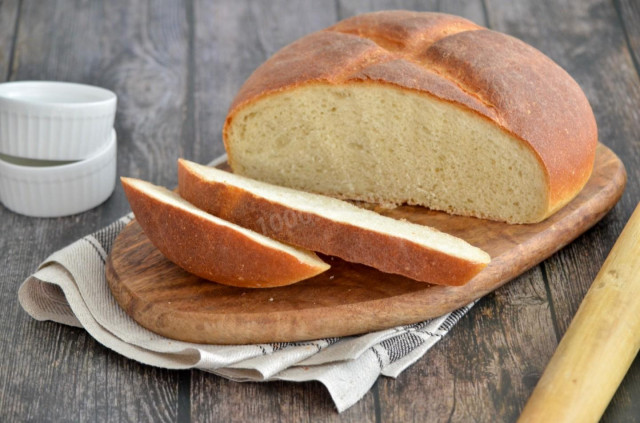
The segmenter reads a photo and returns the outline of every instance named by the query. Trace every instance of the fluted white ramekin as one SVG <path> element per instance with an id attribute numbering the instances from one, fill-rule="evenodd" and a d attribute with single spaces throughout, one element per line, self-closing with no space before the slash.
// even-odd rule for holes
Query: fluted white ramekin
<path id="1" fill-rule="evenodd" d="M 24 160 L 0 159 L 0 200 L 8 209 L 24 215 L 38 217 L 53 217 L 70 215 L 88 210 L 104 202 L 114 190 L 116 179 L 116 132 L 112 129 L 106 145 L 92 156 L 84 160 L 55 166 L 37 166 L 35 161 L 27 165 L 15 164 Z"/>
<path id="2" fill-rule="evenodd" d="M 83 84 L 47 81 L 21 81 L 0 84 L 0 153 L 17 157 L 47 160 L 81 160 L 89 157 L 106 146 L 114 122 L 117 98 L 113 92 L 103 88 Z"/>

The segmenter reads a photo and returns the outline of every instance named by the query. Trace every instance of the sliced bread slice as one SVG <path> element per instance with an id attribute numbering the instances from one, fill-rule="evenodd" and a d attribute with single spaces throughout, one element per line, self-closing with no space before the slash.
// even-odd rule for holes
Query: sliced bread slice
<path id="1" fill-rule="evenodd" d="M 169 260 L 189 272 L 208 280 L 227 285 L 249 288 L 262 288 L 288 285 L 314 276 L 327 270 L 330 266 L 317 257 L 314 253 L 284 244 L 206 213 L 186 201 L 174 192 L 147 182 L 131 178 L 121 178 L 126 195 L 137 220 L 152 243 Z"/>
<path id="2" fill-rule="evenodd" d="M 212 214 L 280 241 L 376 268 L 384 272 L 398 274 L 423 282 L 446 285 L 461 285 L 466 283 L 489 263 L 490 258 L 488 254 L 460 239 L 425 226 L 393 219 L 334 198 L 273 185 L 180 159 L 179 164 L 179 191 L 181 196 L 198 207 Z"/>

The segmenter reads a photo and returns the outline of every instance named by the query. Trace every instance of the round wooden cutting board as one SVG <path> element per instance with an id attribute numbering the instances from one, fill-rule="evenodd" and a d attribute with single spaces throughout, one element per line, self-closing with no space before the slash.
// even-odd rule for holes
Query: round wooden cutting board
<path id="1" fill-rule="evenodd" d="M 546 221 L 531 225 L 512 225 L 473 218 L 453 216 L 419 207 L 403 207 L 375 210 L 388 216 L 430 226 L 459 237 L 487 251 L 492 257 L 491 264 L 463 287 L 435 286 L 380 272 L 370 267 L 346 262 L 334 257 L 323 257 L 332 266 L 330 270 L 311 279 L 285 287 L 265 289 L 244 289 L 225 286 L 203 280 L 188 273 L 167 260 L 149 241 L 138 224 L 134 220 L 120 234 L 114 244 L 107 263 L 107 279 L 113 294 L 126 313 L 143 326 L 166 337 L 192 342 L 214 344 L 236 344 L 297 341 L 351 335 L 420 321 L 442 315 L 489 293 L 559 250 L 600 220 L 618 201 L 624 189 L 626 174 L 623 164 L 611 150 L 599 144 L 593 176 L 576 199 Z"/>

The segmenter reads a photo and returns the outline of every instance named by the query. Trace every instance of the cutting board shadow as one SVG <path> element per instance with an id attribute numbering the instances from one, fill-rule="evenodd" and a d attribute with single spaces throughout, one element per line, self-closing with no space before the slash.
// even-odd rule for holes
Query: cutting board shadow
<path id="1" fill-rule="evenodd" d="M 588 183 L 578 197 L 546 221 L 531 225 L 512 225 L 473 218 L 453 216 L 419 207 L 404 206 L 393 209 L 375 209 L 382 214 L 430 226 L 459 237 L 487 251 L 492 257 L 491 264 L 463 287 L 436 286 L 418 282 L 400 276 L 382 273 L 370 267 L 346 262 L 334 257 L 322 256 L 332 266 L 330 270 L 311 279 L 285 287 L 265 289 L 244 289 L 225 286 L 203 280 L 184 271 L 167 260 L 147 239 L 135 219 L 120 233 L 113 246 L 107 262 L 107 279 L 113 295 L 126 313 L 143 326 L 166 337 L 190 342 L 214 344 L 236 344 L 297 341 L 351 335 L 422 321 L 456 309 L 494 290 L 542 261 L 569 243 L 596 223 L 614 206 L 622 194 L 626 181 L 626 172 L 620 159 L 604 145 L 598 145 L 594 171 Z"/>

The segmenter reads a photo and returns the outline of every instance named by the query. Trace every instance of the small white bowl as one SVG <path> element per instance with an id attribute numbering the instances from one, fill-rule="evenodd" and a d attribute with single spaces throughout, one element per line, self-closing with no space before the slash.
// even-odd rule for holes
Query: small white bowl
<path id="1" fill-rule="evenodd" d="M 104 202 L 114 190 L 116 179 L 116 134 L 113 128 L 107 144 L 90 158 L 81 161 L 51 166 L 50 163 L 8 158 L 0 159 L 0 201 L 9 209 L 17 213 L 35 217 L 57 217 L 79 213 L 90 209 Z"/>
<path id="2" fill-rule="evenodd" d="M 21 81 L 0 84 L 0 153 L 16 157 L 47 160 L 81 160 L 89 157 L 104 147 L 109 140 L 109 135 L 114 123 L 117 99 L 114 93 L 106 89 L 88 85 L 63 82 L 41 81 Z"/>

